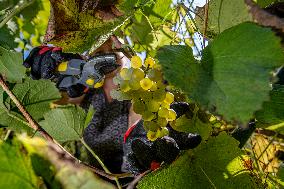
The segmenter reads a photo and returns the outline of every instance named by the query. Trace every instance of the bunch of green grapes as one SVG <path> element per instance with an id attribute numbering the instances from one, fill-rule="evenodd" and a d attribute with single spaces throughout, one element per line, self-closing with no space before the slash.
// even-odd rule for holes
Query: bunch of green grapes
<path id="1" fill-rule="evenodd" d="M 155 63 L 154 59 L 148 58 L 143 62 L 139 56 L 133 56 L 131 60 L 131 68 L 123 68 L 120 72 L 114 79 L 114 83 L 118 85 L 118 89 L 111 92 L 111 96 L 115 99 L 120 100 L 131 100 L 133 107 L 134 112 L 141 115 L 144 122 L 144 127 L 147 132 L 148 139 L 152 141 L 162 137 L 168 135 L 169 131 L 166 127 L 168 123 L 176 119 L 176 112 L 172 109 L 170 109 L 170 105 L 174 100 L 174 95 L 170 92 L 166 92 L 166 86 L 163 82 L 162 74 L 159 65 Z"/>

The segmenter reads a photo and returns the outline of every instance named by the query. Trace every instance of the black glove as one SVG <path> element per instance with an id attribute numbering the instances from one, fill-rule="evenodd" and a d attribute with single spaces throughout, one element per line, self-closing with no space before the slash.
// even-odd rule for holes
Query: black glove
<path id="1" fill-rule="evenodd" d="M 152 142 L 147 139 L 146 132 L 143 127 L 143 121 L 140 121 L 137 125 L 130 129 L 131 131 L 126 140 L 124 147 L 124 161 L 121 169 L 125 172 L 132 172 L 135 176 L 149 169 L 153 170 L 159 167 L 162 162 L 169 164 L 174 161 L 179 154 L 181 149 L 182 150 L 192 149 L 198 146 L 201 142 L 201 136 L 198 134 L 187 133 L 181 132 L 176 131 L 169 126 L 167 126 L 169 131 L 169 135 L 158 139 Z M 176 103 L 172 104 L 172 108 L 177 112 L 177 117 L 178 117 L 186 113 L 189 109 L 189 104 L 183 102 L 181 103 Z"/>
<path id="2" fill-rule="evenodd" d="M 34 48 L 24 62 L 23 65 L 28 68 L 31 68 L 31 77 L 34 79 L 51 79 L 59 84 L 60 82 L 63 78 L 64 77 L 57 73 L 55 71 L 58 65 L 63 61 L 67 61 L 73 59 L 82 59 L 80 55 L 76 54 L 68 53 L 63 53 L 61 48 L 56 47 L 40 46 L 35 48 Z M 80 84 L 77 84 L 66 89 L 67 94 L 72 98 L 75 97 L 81 96 L 86 88 L 86 87 Z"/>

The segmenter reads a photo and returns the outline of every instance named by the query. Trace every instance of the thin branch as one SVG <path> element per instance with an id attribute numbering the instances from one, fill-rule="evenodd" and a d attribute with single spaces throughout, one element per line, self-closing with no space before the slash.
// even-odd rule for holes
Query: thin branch
<path id="1" fill-rule="evenodd" d="M 111 173 L 102 161 L 98 156 L 91 148 L 82 138 L 81 141 L 82 143 L 86 148 L 93 156 L 99 163 L 103 169 L 106 173 L 111 174 Z M 119 182 L 117 177 L 114 178 L 114 179 L 116 183 L 118 188 L 120 189 L 122 188 Z"/>
<path id="2" fill-rule="evenodd" d="M 22 10 L 30 5 L 36 1 L 34 0 L 26 0 L 24 1 L 19 1 L 19 3 L 15 6 L 14 7 L 11 12 L 7 15 L 5 17 L 0 23 L 0 28 L 2 28 L 9 20 L 22 11 Z"/>
<path id="3" fill-rule="evenodd" d="M 152 170 L 148 170 L 142 173 L 136 177 L 135 178 L 127 187 L 126 189 L 134 189 L 137 183 L 147 174 Z"/>
<path id="4" fill-rule="evenodd" d="M 7 85 L 2 76 L 0 76 L 0 84 L 4 91 L 8 94 L 11 99 L 15 104 L 23 115 L 24 117 L 28 122 L 30 127 L 41 134 L 45 139 L 51 142 L 55 143 L 54 139 L 44 130 L 39 126 L 37 122 L 35 122 L 31 116 L 26 110 L 19 100 L 17 98 L 12 92 Z"/>

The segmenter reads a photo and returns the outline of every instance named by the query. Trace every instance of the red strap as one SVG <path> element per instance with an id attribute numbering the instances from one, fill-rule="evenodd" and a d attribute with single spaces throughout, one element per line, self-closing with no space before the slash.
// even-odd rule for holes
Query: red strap
<path id="1" fill-rule="evenodd" d="M 54 47 L 52 50 L 52 52 L 58 51 L 62 51 L 62 48 L 58 47 Z"/>
<path id="2" fill-rule="evenodd" d="M 153 171 L 159 168 L 160 167 L 160 163 L 155 161 L 152 161 L 151 164 L 151 170 Z"/>
<path id="3" fill-rule="evenodd" d="M 131 133 L 136 126 L 136 124 L 133 124 L 132 126 L 128 128 L 128 129 L 124 135 L 124 140 L 123 138 L 125 144 L 127 139 Z"/>
<path id="4" fill-rule="evenodd" d="M 41 49 L 39 52 L 40 56 L 41 55 L 50 50 L 54 48 L 52 47 L 50 47 L 46 46 L 42 48 Z"/>

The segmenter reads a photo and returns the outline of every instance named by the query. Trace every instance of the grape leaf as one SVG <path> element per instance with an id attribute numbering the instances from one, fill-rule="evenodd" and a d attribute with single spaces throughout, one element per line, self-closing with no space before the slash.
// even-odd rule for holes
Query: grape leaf
<path id="1" fill-rule="evenodd" d="M 85 122 L 86 114 L 83 109 L 82 109 L 78 107 L 69 107 L 65 108 L 60 108 L 54 109 L 44 115 L 44 120 L 39 123 L 48 133 L 58 141 L 61 142 L 65 142 L 74 140 L 78 140 L 82 137 L 84 126 L 85 128 Z"/>
<path id="2" fill-rule="evenodd" d="M 8 50 L 15 48 L 16 48 L 16 43 L 14 41 L 14 37 L 10 30 L 5 26 L 3 26 L 0 31 L 0 46 L 4 47 L 6 49 L 10 49 Z"/>
<path id="3" fill-rule="evenodd" d="M 205 188 L 225 188 L 229 189 L 236 188 L 262 188 L 256 185 L 253 178 L 250 176 L 249 172 L 245 170 L 241 158 L 242 152 L 238 147 L 238 143 L 236 140 L 224 133 L 222 133 L 218 136 L 209 138 L 207 143 L 200 144 L 196 149 L 188 151 L 169 166 L 149 174 L 140 181 L 138 187 L 139 189 L 154 188 L 158 189 L 169 188 L 173 189 L 186 188 L 204 189 Z M 158 185 L 155 183 L 163 183 Z"/>
<path id="4" fill-rule="evenodd" d="M 49 188 L 55 189 L 59 188 L 68 189 L 92 189 L 96 188 L 103 189 L 114 189 L 115 187 L 111 184 L 101 179 L 94 174 L 88 169 L 81 165 L 76 161 L 70 158 L 65 152 L 58 148 L 55 144 L 47 143 L 43 139 L 37 138 L 28 138 L 21 135 L 20 139 L 28 151 L 31 157 L 33 167 L 37 174 L 42 177 L 45 182 Z"/>
<path id="5" fill-rule="evenodd" d="M 22 104 L 31 115 L 37 121 L 43 118 L 44 113 L 46 113 L 50 108 L 50 103 L 54 101 L 59 99 L 61 96 L 59 90 L 56 88 L 55 84 L 48 80 L 33 80 L 29 78 L 26 78 L 24 82 L 25 83 L 15 85 L 12 91 L 17 97 L 21 102 Z M 17 108 L 14 104 L 11 108 L 12 111 L 17 111 Z"/>
<path id="6" fill-rule="evenodd" d="M 17 189 L 36 189 L 38 188 L 37 179 L 35 174 L 32 169 L 31 162 L 25 150 L 20 143 L 14 141 L 11 143 L 13 144 L 9 143 L 0 142 L 0 188 L 6 189 L 10 188 Z"/>
<path id="7" fill-rule="evenodd" d="M 21 65 L 22 63 L 22 57 L 21 53 L 16 52 L 7 50 L 0 46 L 0 74 L 4 77 L 5 77 L 7 81 L 12 82 L 21 82 L 23 77 L 24 77 L 26 69 Z"/>
<path id="8" fill-rule="evenodd" d="M 55 86 L 55 84 L 48 80 L 33 80 L 28 78 L 21 84 L 17 84 L 13 87 L 12 91 L 18 99 L 35 120 L 38 121 L 42 119 L 44 114 L 50 110 L 50 103 L 60 98 L 60 94 L 58 90 Z M 21 114 L 16 106 L 9 97 L 4 98 L 4 93 L 2 89 L 0 91 L 0 116 L 1 114 L 0 125 L 8 127 L 11 129 L 19 131 L 24 130 L 29 131 L 31 130 L 28 126 L 26 121 Z"/>
<path id="9" fill-rule="evenodd" d="M 274 36 L 273 32 L 269 29 L 260 27 L 252 23 L 243 23 L 225 31 L 204 49 L 202 59 L 200 65 L 193 57 L 191 48 L 186 46 L 166 46 L 160 49 L 158 53 L 158 58 L 163 70 L 166 80 L 178 87 L 188 94 L 188 96 L 204 107 L 223 115 L 225 119 L 233 121 L 239 121 L 243 123 L 247 123 L 253 115 L 255 111 L 260 109 L 263 101 L 268 100 L 270 88 L 269 84 L 270 72 L 281 65 L 284 61 L 284 56 L 281 49 L 280 40 Z"/>
<path id="10" fill-rule="evenodd" d="M 188 119 L 185 114 L 175 120 L 173 124 L 171 124 L 174 129 L 181 132 L 194 133 L 198 133 L 201 135 L 202 139 L 206 140 L 210 135 L 212 131 L 212 127 L 211 127 L 210 123 L 204 123 L 196 116 L 195 115 L 192 119 Z"/>
<path id="11" fill-rule="evenodd" d="M 218 34 L 227 29 L 234 26 L 246 21 L 252 21 L 252 18 L 248 11 L 248 9 L 244 1 L 245 0 L 212 0 L 210 1 L 209 2 L 209 7 L 208 16 L 207 27 L 208 33 L 214 35 Z M 201 8 L 197 8 L 196 14 L 199 15 L 195 17 L 196 23 L 199 30 L 200 31 L 204 31 L 204 15 L 205 6 Z"/>
<path id="12" fill-rule="evenodd" d="M 276 86 L 270 93 L 270 100 L 263 103 L 263 108 L 255 113 L 255 114 L 257 121 L 257 127 L 265 128 L 279 132 L 284 134 L 284 123 L 283 125 L 284 119 L 284 86 Z"/>

